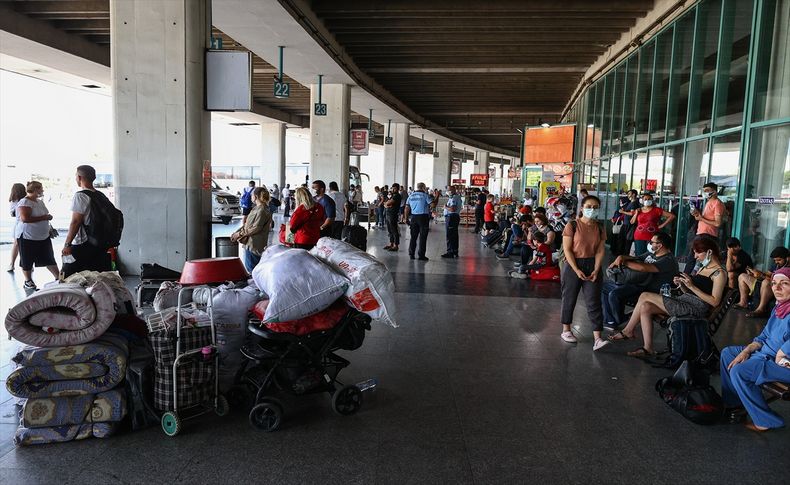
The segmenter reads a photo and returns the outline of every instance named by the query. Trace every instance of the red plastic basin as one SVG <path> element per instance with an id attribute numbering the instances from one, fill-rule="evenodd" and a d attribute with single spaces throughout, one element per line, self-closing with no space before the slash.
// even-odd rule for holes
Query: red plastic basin
<path id="1" fill-rule="evenodd" d="M 239 281 L 248 279 L 248 274 L 241 260 L 236 257 L 227 257 L 225 258 L 215 258 L 191 260 L 185 263 L 179 283 L 183 285 L 196 285 L 216 283 L 221 283 L 227 281 Z"/>

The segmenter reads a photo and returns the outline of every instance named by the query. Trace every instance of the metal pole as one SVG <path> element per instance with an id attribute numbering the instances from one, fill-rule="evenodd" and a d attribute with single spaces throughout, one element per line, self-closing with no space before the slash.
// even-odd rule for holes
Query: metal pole
<path id="1" fill-rule="evenodd" d="M 278 77 L 278 81 L 282 83 L 283 81 L 283 70 L 284 46 L 278 46 L 279 50 L 279 66 Z"/>
<path id="2" fill-rule="evenodd" d="M 318 77 L 318 104 L 322 104 L 322 79 L 323 75 L 319 74 Z"/>

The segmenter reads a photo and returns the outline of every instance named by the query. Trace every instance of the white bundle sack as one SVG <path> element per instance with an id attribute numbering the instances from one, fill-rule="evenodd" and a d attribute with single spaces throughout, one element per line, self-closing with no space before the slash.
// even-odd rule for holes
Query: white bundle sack
<path id="1" fill-rule="evenodd" d="M 259 263 L 264 262 L 273 257 L 278 255 L 291 249 L 290 247 L 280 244 L 276 244 L 267 247 L 262 254 Z"/>
<path id="2" fill-rule="evenodd" d="M 348 280 L 331 267 L 302 249 L 288 249 L 261 261 L 253 270 L 252 275 L 257 287 L 266 295 L 270 301 L 264 316 L 264 322 L 269 323 L 297 320 L 317 313 L 327 308 L 339 298 L 343 296 L 349 284 Z"/>
<path id="3" fill-rule="evenodd" d="M 214 320 L 216 327 L 216 336 L 220 361 L 219 372 L 219 385 L 222 392 L 227 391 L 234 383 L 236 374 L 242 365 L 244 359 L 240 351 L 245 342 L 247 331 L 248 312 L 261 298 L 260 292 L 254 287 L 235 288 L 233 284 L 220 286 L 212 299 Z"/>
<path id="4" fill-rule="evenodd" d="M 394 314 L 395 308 L 394 295 L 395 291 L 394 282 L 390 273 L 386 266 L 371 255 L 343 241 L 325 237 L 320 239 L 310 253 L 343 273 L 351 283 L 346 291 L 345 296 L 348 302 L 359 311 L 368 314 L 371 318 L 388 324 L 397 327 Z"/>

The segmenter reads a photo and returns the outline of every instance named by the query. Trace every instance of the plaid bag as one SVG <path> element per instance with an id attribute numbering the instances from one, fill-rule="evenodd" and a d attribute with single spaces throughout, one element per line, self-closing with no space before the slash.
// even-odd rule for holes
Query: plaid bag
<path id="1" fill-rule="evenodd" d="M 164 330 L 150 333 L 149 338 L 153 351 L 155 360 L 154 377 L 154 406 L 159 410 L 165 411 L 173 409 L 173 365 L 176 355 L 176 331 L 174 327 L 169 331 Z M 214 379 L 214 361 L 204 362 L 200 354 L 188 358 L 177 370 L 178 394 L 178 409 L 206 402 L 213 393 Z M 188 328 L 182 327 L 181 332 L 181 348 L 182 352 L 206 346 L 211 344 L 211 327 Z"/>

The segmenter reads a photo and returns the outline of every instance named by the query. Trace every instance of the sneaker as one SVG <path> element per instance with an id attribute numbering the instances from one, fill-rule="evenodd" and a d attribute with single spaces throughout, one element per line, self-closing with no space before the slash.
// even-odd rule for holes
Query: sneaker
<path id="1" fill-rule="evenodd" d="M 607 340 L 599 338 L 595 340 L 593 347 L 593 351 L 595 351 L 599 350 L 609 344 L 610 342 Z"/>
<path id="2" fill-rule="evenodd" d="M 439 257 L 447 259 L 448 258 L 452 258 L 455 256 L 451 253 L 444 253 Z"/>
<path id="3" fill-rule="evenodd" d="M 577 339 L 571 331 L 566 331 L 568 332 L 562 332 L 561 337 L 565 342 L 572 343 L 577 343 L 578 341 Z"/>
<path id="4" fill-rule="evenodd" d="M 498 254 L 502 254 L 504 251 L 501 249 L 495 249 L 495 253 Z"/>
<path id="5" fill-rule="evenodd" d="M 29 290 L 36 290 L 37 288 L 36 284 L 31 280 L 24 282 L 23 288 Z"/>
<path id="6" fill-rule="evenodd" d="M 607 330 L 612 331 L 612 332 L 617 331 L 617 324 L 614 322 L 607 322 L 602 326 Z"/>
<path id="7" fill-rule="evenodd" d="M 510 277 L 516 279 L 528 279 L 528 274 L 524 273 L 521 273 L 517 271 L 510 271 L 509 274 Z"/>
<path id="8" fill-rule="evenodd" d="M 519 268 L 521 265 L 521 263 L 519 262 L 514 262 L 513 264 L 514 268 Z"/>
<path id="9" fill-rule="evenodd" d="M 496 257 L 499 260 L 508 260 L 510 259 L 509 256 L 505 256 L 504 254 L 497 254 Z"/>
<path id="10" fill-rule="evenodd" d="M 10 265 L 7 270 L 7 272 L 12 273 L 16 272 L 15 271 L 15 269 L 14 265 Z"/>
<path id="11" fill-rule="evenodd" d="M 423 261 L 429 261 L 429 258 L 425 257 L 426 256 L 422 256 L 418 258 L 418 260 Z"/>

